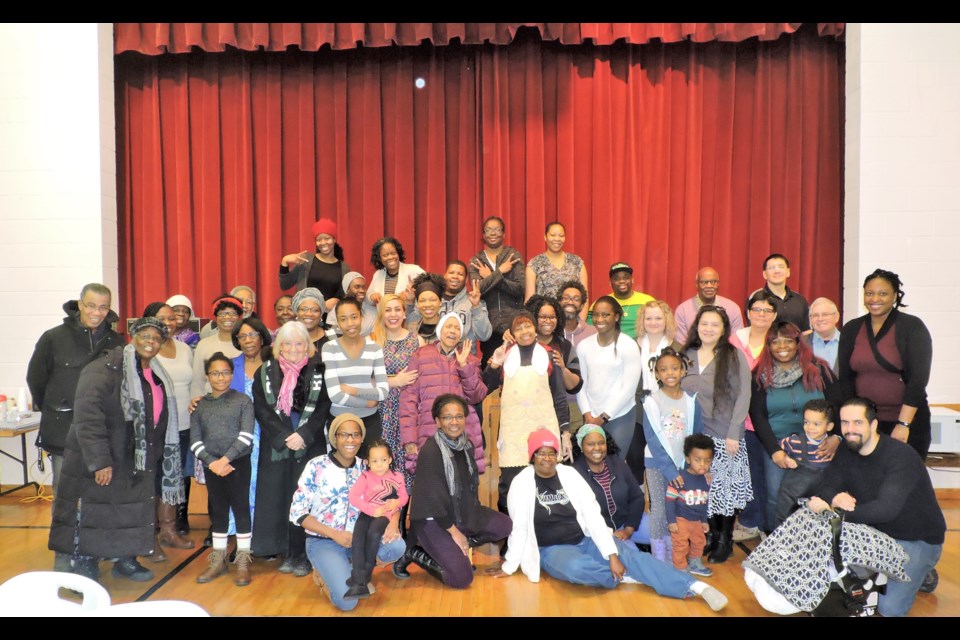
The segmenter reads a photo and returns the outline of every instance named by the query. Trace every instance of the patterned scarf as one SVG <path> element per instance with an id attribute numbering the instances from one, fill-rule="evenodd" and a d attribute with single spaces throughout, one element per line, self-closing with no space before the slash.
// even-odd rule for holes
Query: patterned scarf
<path id="1" fill-rule="evenodd" d="M 134 440 L 134 466 L 137 471 L 146 470 L 147 448 L 147 424 L 145 399 L 139 369 L 139 360 L 133 344 L 127 344 L 123 350 L 122 363 L 121 402 L 125 420 L 133 422 Z M 179 430 L 168 425 L 165 432 L 162 460 L 161 498 L 164 503 L 176 505 L 185 501 L 185 495 L 180 461 Z M 155 358 L 150 361 L 150 369 L 163 386 L 165 391 L 168 418 L 177 416 L 177 408 L 171 379 L 161 363 Z"/>
<path id="2" fill-rule="evenodd" d="M 453 459 L 453 451 L 466 451 L 465 455 L 468 472 L 469 491 L 475 491 L 477 483 L 476 478 L 476 471 L 474 463 L 471 459 L 471 445 L 464 431 L 455 439 L 450 438 L 438 428 L 434 437 L 442 456 L 444 468 L 444 472 L 450 493 L 453 498 L 456 523 L 462 522 L 462 516 L 460 512 L 461 496 L 463 488 L 457 484 Z"/>
<path id="3" fill-rule="evenodd" d="M 786 388 L 792 386 L 796 381 L 802 377 L 803 371 L 797 358 L 793 362 L 788 364 L 776 363 L 773 368 L 773 378 L 770 384 L 770 388 Z M 766 382 L 766 371 L 761 376 L 761 382 Z"/>
<path id="4" fill-rule="evenodd" d="M 292 363 L 281 357 L 277 359 L 279 363 L 283 374 L 283 378 L 277 399 L 277 406 L 283 413 L 289 416 L 291 414 L 293 402 L 293 393 L 296 387 L 299 377 L 301 371 L 308 361 L 307 356 L 298 362 Z"/>

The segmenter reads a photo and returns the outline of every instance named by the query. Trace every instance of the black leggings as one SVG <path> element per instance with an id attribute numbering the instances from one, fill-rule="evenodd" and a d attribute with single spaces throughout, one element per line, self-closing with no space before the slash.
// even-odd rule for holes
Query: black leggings
<path id="1" fill-rule="evenodd" d="M 236 530 L 238 534 L 248 534 L 252 531 L 249 498 L 249 489 L 251 478 L 251 462 L 249 456 L 244 456 L 231 462 L 235 470 L 223 477 L 214 474 L 205 464 L 205 471 L 213 533 L 227 533 L 229 526 L 229 512 L 232 507 L 236 523 Z"/>

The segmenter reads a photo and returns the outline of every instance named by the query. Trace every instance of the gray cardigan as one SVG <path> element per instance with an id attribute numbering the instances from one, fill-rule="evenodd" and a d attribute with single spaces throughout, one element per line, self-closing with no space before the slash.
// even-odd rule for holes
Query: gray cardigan
<path id="1" fill-rule="evenodd" d="M 697 349 L 691 348 L 685 352 L 692 362 L 687 374 L 682 380 L 681 385 L 684 391 L 691 395 L 695 394 L 702 408 L 703 422 L 703 432 L 709 436 L 740 441 L 744 435 L 744 424 L 749 410 L 751 394 L 750 368 L 744 355 L 739 349 L 733 348 L 739 366 L 729 368 L 728 376 L 732 401 L 722 402 L 720 408 L 716 407 L 714 396 L 714 385 L 716 370 L 716 357 L 702 372 L 699 365 Z"/>

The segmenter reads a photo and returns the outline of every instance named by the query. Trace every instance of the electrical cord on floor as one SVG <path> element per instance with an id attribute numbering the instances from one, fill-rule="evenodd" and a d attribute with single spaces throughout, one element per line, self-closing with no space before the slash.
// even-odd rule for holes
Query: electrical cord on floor
<path id="1" fill-rule="evenodd" d="M 30 466 L 30 471 L 29 475 L 31 480 L 35 482 L 37 487 L 35 495 L 26 497 L 19 500 L 20 503 L 28 503 L 40 500 L 49 502 L 53 501 L 54 495 L 46 493 L 44 481 L 45 477 L 44 468 L 41 457 Z M 39 478 L 35 472 L 42 474 Z"/>

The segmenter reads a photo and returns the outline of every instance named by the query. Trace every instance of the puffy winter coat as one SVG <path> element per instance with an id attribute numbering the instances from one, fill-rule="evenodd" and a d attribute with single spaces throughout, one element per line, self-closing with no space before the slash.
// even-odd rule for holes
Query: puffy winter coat
<path id="1" fill-rule="evenodd" d="M 400 399 L 400 428 L 401 444 L 415 443 L 421 449 L 427 439 L 435 434 L 437 427 L 431 413 L 434 400 L 442 394 L 451 393 L 463 397 L 469 404 L 465 431 L 474 448 L 475 457 L 480 473 L 485 471 L 484 454 L 480 421 L 472 405 L 482 402 L 488 391 L 481 377 L 478 359 L 471 354 L 465 366 L 461 368 L 454 353 L 442 355 L 439 342 L 421 347 L 410 358 L 406 369 L 411 371 L 416 370 L 419 374 L 417 381 L 402 388 Z"/>
<path id="2" fill-rule="evenodd" d="M 55 498 L 48 546 L 52 550 L 98 557 L 120 557 L 150 554 L 155 542 L 155 483 L 167 426 L 167 404 L 163 403 L 160 420 L 155 426 L 152 411 L 146 410 L 148 442 L 145 470 L 134 470 L 134 439 L 132 422 L 124 418 L 119 391 L 123 378 L 122 359 L 123 347 L 116 347 L 82 369 L 78 383 L 73 423 L 67 436 L 58 494 Z M 112 466 L 112 481 L 106 486 L 96 485 L 93 472 Z M 152 390 L 140 374 L 138 383 L 142 385 L 146 407 L 152 407 Z"/>

